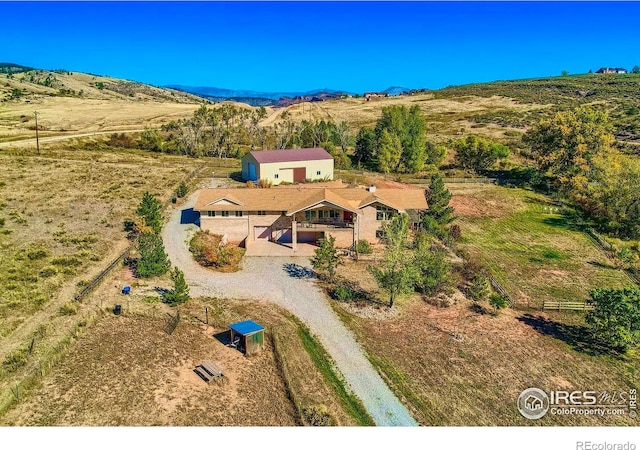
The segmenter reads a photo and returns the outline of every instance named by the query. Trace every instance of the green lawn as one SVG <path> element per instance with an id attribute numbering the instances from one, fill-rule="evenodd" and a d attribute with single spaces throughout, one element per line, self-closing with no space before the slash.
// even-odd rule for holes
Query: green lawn
<path id="1" fill-rule="evenodd" d="M 463 236 L 460 247 L 487 265 L 496 279 L 501 283 L 518 304 L 539 307 L 543 301 L 581 301 L 588 298 L 590 290 L 599 286 L 620 287 L 630 282 L 590 241 L 583 233 L 575 229 L 570 221 L 556 211 L 547 198 L 534 192 L 491 185 L 458 186 L 450 185 L 450 189 L 454 195 L 453 203 L 464 202 L 457 213 Z"/>

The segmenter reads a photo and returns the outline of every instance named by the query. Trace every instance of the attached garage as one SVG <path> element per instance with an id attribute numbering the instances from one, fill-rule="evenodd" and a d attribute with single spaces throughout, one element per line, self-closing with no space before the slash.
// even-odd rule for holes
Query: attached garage
<path id="1" fill-rule="evenodd" d="M 254 229 L 254 236 L 256 241 L 261 240 L 271 240 L 271 235 L 272 231 L 271 227 L 261 226 L 255 226 Z"/>

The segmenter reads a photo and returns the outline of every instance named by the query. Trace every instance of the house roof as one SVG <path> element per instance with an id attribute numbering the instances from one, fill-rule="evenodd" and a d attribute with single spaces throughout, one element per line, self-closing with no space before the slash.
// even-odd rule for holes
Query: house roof
<path id="1" fill-rule="evenodd" d="M 315 206 L 321 203 L 330 203 L 340 208 L 357 214 L 358 205 L 357 203 L 344 198 L 338 194 L 334 192 L 335 190 L 323 188 L 317 190 L 314 194 L 304 199 L 298 204 L 289 210 L 288 213 L 290 215 L 295 213 Z"/>
<path id="2" fill-rule="evenodd" d="M 246 188 L 228 189 L 204 189 L 200 192 L 194 209 L 198 211 L 215 211 L 230 210 L 253 211 L 261 210 L 274 211 L 285 211 L 289 215 L 315 206 L 324 202 L 332 204 L 339 208 L 356 213 L 361 209 L 372 204 L 379 203 L 405 213 L 409 209 L 423 210 L 427 208 L 423 189 L 377 189 L 374 193 L 360 188 L 317 188 L 297 189 L 273 187 L 268 189 L 250 189 Z M 214 204 L 214 202 L 223 198 L 236 200 L 237 205 L 221 204 Z"/>
<path id="3" fill-rule="evenodd" d="M 250 320 L 239 322 L 229 325 L 229 328 L 240 334 L 245 335 L 251 334 L 259 331 L 264 330 L 264 327 L 255 322 Z"/>
<path id="4" fill-rule="evenodd" d="M 259 163 L 273 163 L 299 161 L 322 160 L 334 159 L 324 148 L 302 148 L 298 149 L 268 150 L 254 151 L 248 152 Z"/>

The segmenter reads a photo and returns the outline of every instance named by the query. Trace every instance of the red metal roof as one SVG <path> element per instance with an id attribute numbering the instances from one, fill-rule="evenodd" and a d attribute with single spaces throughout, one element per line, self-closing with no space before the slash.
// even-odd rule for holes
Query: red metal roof
<path id="1" fill-rule="evenodd" d="M 267 150 L 257 151 L 251 151 L 250 154 L 255 158 L 258 163 L 271 163 L 297 161 L 320 160 L 334 159 L 324 148 L 301 148 L 299 149 Z"/>

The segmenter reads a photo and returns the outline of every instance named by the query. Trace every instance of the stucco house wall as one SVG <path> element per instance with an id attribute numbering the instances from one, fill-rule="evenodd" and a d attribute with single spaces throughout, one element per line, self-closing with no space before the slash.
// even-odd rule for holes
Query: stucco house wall
<path id="1" fill-rule="evenodd" d="M 200 226 L 202 230 L 207 231 L 213 234 L 227 235 L 229 242 L 238 243 L 243 241 L 246 237 L 248 233 L 248 229 L 249 217 L 209 217 L 205 214 L 201 214 L 200 221 Z"/>
<path id="2" fill-rule="evenodd" d="M 377 211 L 376 204 L 372 204 L 361 209 L 358 219 L 358 232 L 356 238 L 357 240 L 364 239 L 372 243 L 376 243 L 380 240 L 376 235 L 376 231 L 381 228 L 383 221 L 376 219 Z"/>

